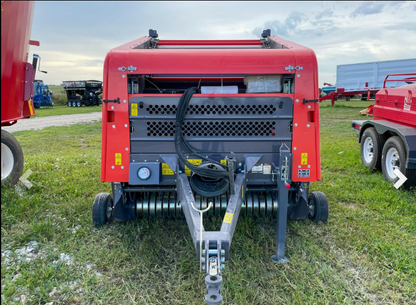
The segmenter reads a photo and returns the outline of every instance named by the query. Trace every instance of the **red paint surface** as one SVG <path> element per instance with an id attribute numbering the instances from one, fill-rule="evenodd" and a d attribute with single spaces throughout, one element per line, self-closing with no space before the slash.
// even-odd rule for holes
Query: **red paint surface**
<path id="1" fill-rule="evenodd" d="M 318 98 L 318 67 L 315 53 L 310 49 L 282 39 L 278 37 L 270 37 L 286 48 L 282 49 L 136 49 L 136 47 L 151 38 L 143 37 L 111 50 L 107 55 L 104 64 L 103 87 L 103 99 L 110 100 L 120 98 L 121 104 L 103 104 L 101 181 L 106 182 L 128 182 L 129 174 L 130 135 L 129 130 L 129 113 L 128 102 L 132 95 L 128 95 L 127 74 L 144 74 L 203 75 L 268 74 L 288 74 L 284 67 L 290 66 L 302 66 L 303 70 L 288 72 L 295 75 L 295 94 L 259 94 L 263 96 L 284 96 L 291 97 L 294 102 L 294 110 L 292 148 L 293 159 L 292 180 L 296 182 L 308 182 L 320 180 L 321 175 L 319 126 L 319 103 L 301 103 L 304 98 L 310 100 Z M 249 40 L 245 42 L 240 41 L 220 41 L 224 44 L 259 44 L 259 41 Z M 310 178 L 298 177 L 297 173 L 300 165 L 302 169 L 310 169 Z M 133 73 L 126 71 L 122 72 L 117 68 L 133 66 L 138 68 Z M 115 165 L 115 153 L 122 153 L 122 165 Z M 114 117 L 112 122 L 108 122 L 108 110 L 114 105 Z M 165 41 L 161 40 L 158 44 L 185 44 L 185 41 Z M 308 160 L 306 165 L 301 165 L 301 153 L 308 153 Z M 219 44 L 219 41 L 199 41 L 199 44 Z M 188 44 L 197 44 L 197 41 L 188 41 Z"/>
<path id="2" fill-rule="evenodd" d="M 28 113 L 30 114 L 28 101 L 24 99 L 26 64 L 28 60 L 28 54 L 32 22 L 34 7 L 34 2 L 22 1 L 2 1 L 1 22 L 1 125 L 9 125 L 11 121 L 15 121 L 24 117 Z M 33 92 L 33 83 L 32 88 L 29 92 Z"/>
<path id="3" fill-rule="evenodd" d="M 393 88 L 383 88 L 376 94 L 376 98 L 373 110 L 374 120 L 385 120 L 406 126 L 416 128 L 416 84 L 411 84 Z"/>

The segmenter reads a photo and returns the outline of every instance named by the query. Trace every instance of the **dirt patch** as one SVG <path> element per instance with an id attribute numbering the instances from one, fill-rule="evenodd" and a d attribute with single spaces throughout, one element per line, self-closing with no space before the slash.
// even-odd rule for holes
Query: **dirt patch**
<path id="1" fill-rule="evenodd" d="M 85 143 L 85 138 L 81 138 L 80 141 L 80 146 L 83 150 L 84 149 L 91 147 L 89 146 L 86 144 Z"/>

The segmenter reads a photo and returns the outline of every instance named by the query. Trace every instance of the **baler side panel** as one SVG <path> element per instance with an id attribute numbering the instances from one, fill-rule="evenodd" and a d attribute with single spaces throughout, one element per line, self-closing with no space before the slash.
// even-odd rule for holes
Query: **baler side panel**
<path id="1" fill-rule="evenodd" d="M 130 147 L 129 122 L 128 115 L 128 108 L 127 73 L 120 71 L 116 68 L 125 65 L 128 51 L 120 51 L 116 52 L 112 51 L 107 56 L 107 65 L 103 72 L 108 74 L 104 77 L 107 77 L 107 81 L 105 81 L 105 95 L 102 99 L 110 100 L 119 99 L 121 103 L 103 102 L 103 123 L 102 121 L 103 130 L 102 155 L 102 181 L 121 182 L 128 182 L 128 171 Z"/>
<path id="2" fill-rule="evenodd" d="M 292 151 L 293 155 L 292 174 L 292 180 L 296 182 L 309 181 L 315 181 L 321 179 L 320 162 L 319 123 L 319 104 L 314 102 L 302 103 L 303 99 L 310 100 L 314 100 L 318 98 L 317 66 L 316 57 L 313 51 L 307 49 L 296 51 L 296 65 L 304 68 L 296 73 L 293 128 L 293 134 Z M 299 170 L 310 170 L 310 177 L 298 177 Z"/>
<path id="3" fill-rule="evenodd" d="M 106 170 L 107 146 L 107 127 L 108 117 L 107 108 L 107 104 L 103 102 L 102 107 L 102 138 L 101 161 L 101 181 L 105 181 Z M 110 58 L 109 54 L 111 50 L 106 56 L 104 63 L 103 70 L 103 94 L 102 92 L 103 101 L 108 99 L 108 70 Z"/>

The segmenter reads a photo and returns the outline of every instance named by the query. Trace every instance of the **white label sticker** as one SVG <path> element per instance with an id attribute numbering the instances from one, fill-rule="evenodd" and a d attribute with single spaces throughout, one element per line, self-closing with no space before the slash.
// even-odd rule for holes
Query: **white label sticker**
<path id="1" fill-rule="evenodd" d="M 408 104 L 408 96 L 406 96 L 404 100 L 404 108 L 402 108 L 406 111 L 410 111 L 411 110 L 411 106 L 412 105 Z"/>
<path id="2" fill-rule="evenodd" d="M 263 173 L 263 164 L 259 164 L 261 165 L 257 165 L 253 166 L 252 170 L 250 171 L 253 173 Z"/>
<path id="3" fill-rule="evenodd" d="M 269 164 L 264 164 L 263 169 L 263 174 L 266 175 L 270 175 L 271 173 L 271 165 Z"/>

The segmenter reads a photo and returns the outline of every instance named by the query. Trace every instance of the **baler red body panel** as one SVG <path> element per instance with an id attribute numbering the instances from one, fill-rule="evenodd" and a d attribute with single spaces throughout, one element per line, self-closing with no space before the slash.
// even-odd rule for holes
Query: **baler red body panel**
<path id="1" fill-rule="evenodd" d="M 35 72 L 31 64 L 27 63 L 28 59 L 29 44 L 39 45 L 39 43 L 30 40 L 32 22 L 34 7 L 34 2 L 24 1 L 2 1 L 1 24 L 1 38 L 2 36 L 1 48 L 1 125 L 9 125 L 14 123 L 19 119 L 34 115 L 34 109 L 33 104 L 30 98 L 33 91 L 33 81 Z"/>
<path id="2" fill-rule="evenodd" d="M 104 65 L 103 90 L 103 100 L 120 99 L 121 103 L 103 103 L 101 181 L 106 182 L 129 182 L 129 163 L 130 143 L 129 120 L 129 99 L 134 95 L 128 94 L 127 76 L 133 74 L 190 75 L 225 75 L 248 74 L 252 75 L 261 74 L 295 74 L 295 92 L 290 94 L 257 94 L 252 96 L 283 96 L 293 98 L 293 131 L 291 151 L 293 155 L 292 178 L 293 182 L 311 182 L 321 179 L 319 124 L 319 104 L 314 102 L 302 103 L 303 100 L 314 100 L 318 98 L 318 72 L 316 56 L 312 50 L 277 37 L 269 37 L 286 48 L 278 49 L 140 49 L 136 47 L 152 38 L 143 37 L 114 49 L 107 54 Z M 168 41 L 161 40 L 158 45 L 188 44 L 193 45 L 251 45 L 262 44 L 255 40 L 239 41 Z M 310 177 L 297 177 L 298 169 L 310 169 Z M 287 70 L 289 66 L 303 68 L 298 70 Z M 137 70 L 129 71 L 127 67 L 136 67 Z M 237 94 L 236 97 L 249 96 L 248 94 Z M 204 96 L 196 93 L 195 97 Z"/>

